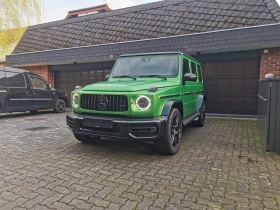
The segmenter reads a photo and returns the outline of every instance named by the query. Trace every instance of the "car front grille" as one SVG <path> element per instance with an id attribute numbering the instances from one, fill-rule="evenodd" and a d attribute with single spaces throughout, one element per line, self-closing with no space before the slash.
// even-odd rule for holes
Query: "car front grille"
<path id="1" fill-rule="evenodd" d="M 120 112 L 124 112 L 128 111 L 128 100 L 127 96 L 115 95 L 106 95 L 88 94 L 85 94 L 81 95 L 81 108 L 84 109 L 88 110 L 105 111 Z"/>

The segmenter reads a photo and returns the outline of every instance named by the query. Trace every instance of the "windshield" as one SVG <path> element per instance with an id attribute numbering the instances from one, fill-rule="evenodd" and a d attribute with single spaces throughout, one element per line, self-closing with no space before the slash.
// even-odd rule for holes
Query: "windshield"
<path id="1" fill-rule="evenodd" d="M 124 57 L 119 58 L 115 67 L 114 72 L 112 77 L 136 77 L 134 78 L 141 77 L 145 77 L 145 76 L 149 77 L 154 76 L 170 78 L 171 77 L 177 77 L 178 75 L 178 67 L 179 59 L 178 55 L 144 55 L 146 56 Z"/>

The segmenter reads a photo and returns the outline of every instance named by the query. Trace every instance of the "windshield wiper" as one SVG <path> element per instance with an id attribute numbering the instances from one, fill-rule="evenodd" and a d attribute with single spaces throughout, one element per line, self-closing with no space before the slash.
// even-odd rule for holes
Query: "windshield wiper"
<path id="1" fill-rule="evenodd" d="M 143 75 L 139 77 L 149 77 L 162 78 L 166 80 L 168 79 L 164 76 L 160 75 Z"/>
<path id="2" fill-rule="evenodd" d="M 136 80 L 136 77 L 135 77 L 128 75 L 123 75 L 121 76 L 115 76 L 112 78 L 131 78 L 135 80 Z"/>

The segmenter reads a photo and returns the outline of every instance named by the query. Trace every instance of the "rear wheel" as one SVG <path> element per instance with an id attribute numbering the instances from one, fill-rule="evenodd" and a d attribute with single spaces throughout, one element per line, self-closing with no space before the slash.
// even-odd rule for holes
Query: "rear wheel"
<path id="1" fill-rule="evenodd" d="M 66 106 L 66 105 L 65 101 L 61 99 L 57 99 L 54 110 L 54 112 L 58 113 L 62 113 L 65 112 Z"/>
<path id="2" fill-rule="evenodd" d="M 161 154 L 168 155 L 172 155 L 176 154 L 179 150 L 181 144 L 182 132 L 182 122 L 181 115 L 178 109 L 175 108 L 171 110 L 168 121 L 167 122 L 167 126 L 165 134 L 162 138 L 156 140 L 156 150 Z"/>
<path id="3" fill-rule="evenodd" d="M 197 126 L 198 127 L 203 127 L 205 125 L 206 111 L 206 104 L 204 100 L 203 101 L 200 108 L 199 113 L 200 113 L 199 118 L 195 121 L 193 121 L 193 125 Z"/>
<path id="4" fill-rule="evenodd" d="M 74 134 L 75 138 L 79 141 L 83 143 L 90 143 L 96 141 L 98 141 L 102 138 L 99 136 L 95 136 L 95 137 L 84 135 L 78 134 Z"/>

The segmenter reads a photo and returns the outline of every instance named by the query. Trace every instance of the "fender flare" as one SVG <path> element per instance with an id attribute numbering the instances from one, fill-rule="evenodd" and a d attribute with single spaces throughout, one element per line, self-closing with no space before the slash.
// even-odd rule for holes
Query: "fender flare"
<path id="1" fill-rule="evenodd" d="M 177 104 L 181 104 L 182 106 L 182 101 L 180 100 L 168 100 L 170 101 L 166 101 L 166 103 L 165 103 L 161 113 L 161 117 L 162 116 L 168 117 L 173 106 Z"/>

